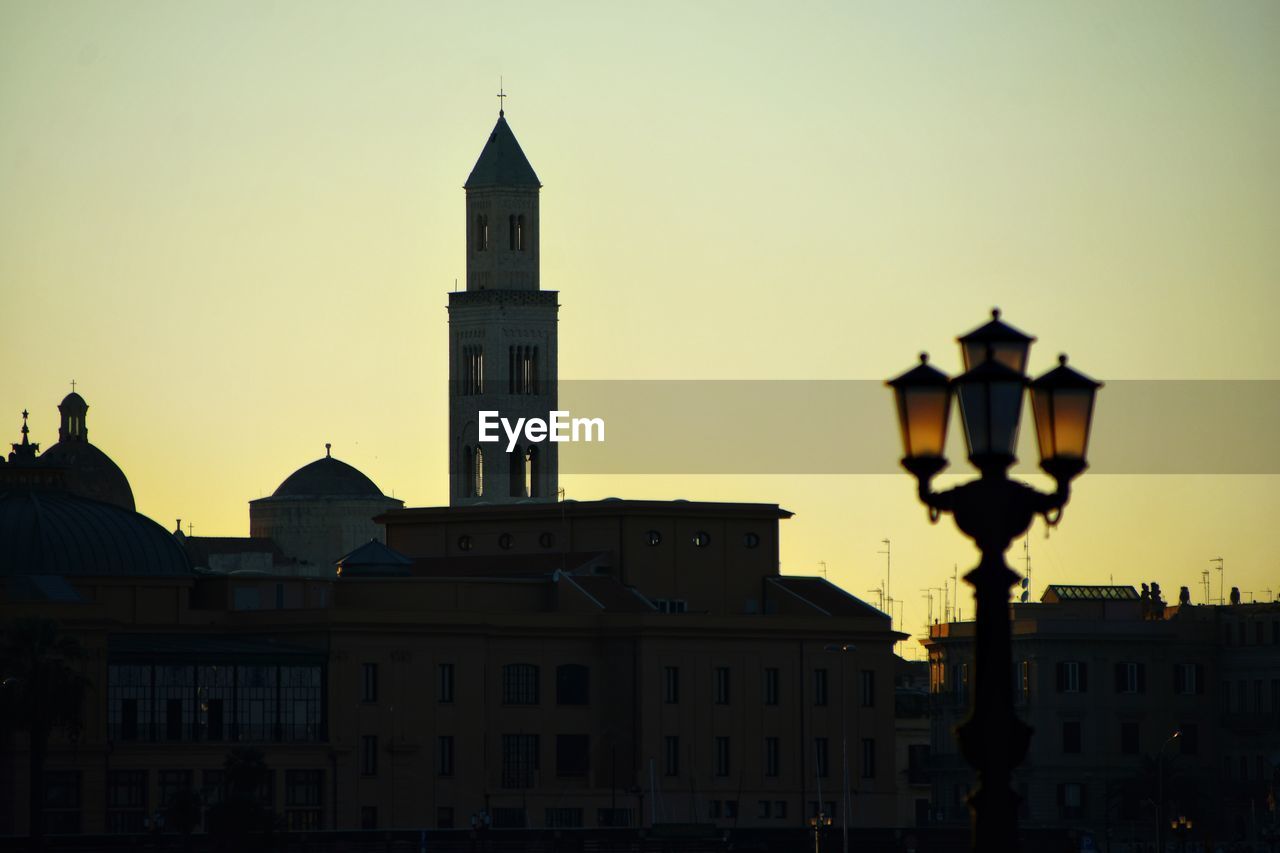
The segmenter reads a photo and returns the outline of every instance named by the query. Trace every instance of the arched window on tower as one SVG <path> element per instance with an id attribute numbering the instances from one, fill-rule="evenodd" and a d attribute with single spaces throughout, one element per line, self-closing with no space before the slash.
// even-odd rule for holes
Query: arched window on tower
<path id="1" fill-rule="evenodd" d="M 528 496 L 533 497 L 540 497 L 541 493 L 539 485 L 540 467 L 538 446 L 532 445 L 528 447 L 523 466 Z"/>
<path id="2" fill-rule="evenodd" d="M 486 251 L 489 246 L 489 227 L 487 215 L 480 214 L 476 216 L 476 231 L 475 238 L 477 251 Z"/>
<path id="3" fill-rule="evenodd" d="M 473 452 L 473 448 L 469 445 L 464 445 L 463 452 L 463 462 L 461 474 L 463 481 L 463 489 L 466 497 L 473 497 L 474 495 L 472 474 L 474 461 Z"/>
<path id="4" fill-rule="evenodd" d="M 483 348 L 479 346 L 462 347 L 460 394 L 465 396 L 483 394 L 484 369 Z"/>
<path id="5" fill-rule="evenodd" d="M 509 469 L 509 496 L 514 497 L 526 497 L 527 493 L 525 488 L 524 465 L 525 454 L 519 445 L 515 445 L 508 455 Z"/>
<path id="6" fill-rule="evenodd" d="M 471 470 L 471 494 L 475 497 L 482 497 L 484 494 L 484 467 L 483 452 L 478 446 L 474 451 L 473 464 Z"/>
<path id="7" fill-rule="evenodd" d="M 526 246 L 525 218 L 522 214 L 514 217 L 513 237 L 514 249 L 525 252 Z"/>

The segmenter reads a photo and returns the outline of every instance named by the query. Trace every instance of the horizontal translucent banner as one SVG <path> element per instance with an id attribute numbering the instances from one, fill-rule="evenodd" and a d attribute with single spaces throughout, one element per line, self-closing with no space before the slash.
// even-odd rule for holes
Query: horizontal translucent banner
<path id="1" fill-rule="evenodd" d="M 557 408 L 576 418 L 599 418 L 605 422 L 605 441 L 558 444 L 561 474 L 879 474 L 896 472 L 901 451 L 891 391 L 877 380 L 569 380 L 560 382 Z M 1121 380 L 1108 382 L 1098 395 L 1090 453 L 1091 474 L 1280 474 L 1280 380 Z M 1028 402 L 1022 421 L 1018 470 L 1035 471 L 1038 460 Z M 953 473 L 968 471 L 958 410 L 953 411 L 948 442 Z"/>

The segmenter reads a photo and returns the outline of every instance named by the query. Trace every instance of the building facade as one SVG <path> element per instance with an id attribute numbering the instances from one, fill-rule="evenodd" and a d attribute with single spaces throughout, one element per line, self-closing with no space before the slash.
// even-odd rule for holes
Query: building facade
<path id="1" fill-rule="evenodd" d="M 1280 603 L 1217 606 L 1182 604 L 1169 607 L 1145 585 L 1142 594 L 1130 586 L 1052 585 L 1039 603 L 1012 604 L 1014 681 L 1011 687 L 1020 716 L 1034 731 L 1026 760 L 1014 775 L 1022 799 L 1022 825 L 1031 828 L 1062 828 L 1129 845 L 1154 843 L 1154 826 L 1183 815 L 1192 820 L 1196 840 L 1255 841 L 1276 816 L 1269 804 L 1280 766 Z M 925 644 L 929 651 L 932 716 L 932 770 L 936 817 L 945 823 L 967 822 L 972 771 L 961 759 L 951 732 L 968 714 L 973 668 L 973 622 L 934 625 Z"/>

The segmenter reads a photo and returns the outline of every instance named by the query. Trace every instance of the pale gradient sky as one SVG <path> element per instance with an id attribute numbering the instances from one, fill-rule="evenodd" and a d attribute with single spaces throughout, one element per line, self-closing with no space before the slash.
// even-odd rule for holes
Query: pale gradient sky
<path id="1" fill-rule="evenodd" d="M 545 185 L 542 198 L 543 287 L 561 291 L 560 373 L 563 378 L 884 378 L 910 366 L 920 348 L 954 371 L 954 336 L 981 322 L 992 304 L 1039 339 L 1031 367 L 1039 373 L 1064 349 L 1082 370 L 1104 378 L 1280 378 L 1280 50 L 1280 5 L 1270 2 L 889 3 L 433 4 L 418 2 L 0 2 L 0 331 L 6 372 L 0 387 L 0 428 L 17 440 L 20 409 L 30 407 L 34 441 L 56 440 L 56 406 L 74 377 L 90 405 L 90 438 L 125 468 L 142 511 L 169 526 L 180 515 L 201 534 L 247 534 L 247 505 L 333 442 L 335 453 L 414 506 L 446 502 L 446 293 L 464 273 L 462 184 L 495 118 L 498 76 L 505 75 L 509 121 Z M 1280 591 L 1276 477 L 1085 477 L 1057 532 L 1031 536 L 1036 595 L 1045 582 L 1159 581 L 1171 596 L 1222 554 L 1229 586 Z M 565 478 L 569 495 L 778 501 L 798 515 L 784 526 L 783 569 L 810 574 L 825 559 L 832 578 L 863 596 L 882 576 L 881 538 L 894 541 L 894 592 L 906 600 L 908 629 L 925 620 L 920 591 L 972 562 L 972 549 L 949 522 L 929 526 L 907 476 Z"/>

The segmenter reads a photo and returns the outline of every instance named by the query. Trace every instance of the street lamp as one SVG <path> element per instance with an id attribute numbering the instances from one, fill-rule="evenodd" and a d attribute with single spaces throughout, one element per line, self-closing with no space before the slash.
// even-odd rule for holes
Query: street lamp
<path id="1" fill-rule="evenodd" d="M 820 809 L 818 813 L 808 821 L 810 827 L 812 828 L 814 841 L 814 853 L 820 853 L 820 835 L 822 831 L 831 825 L 833 818 Z"/>
<path id="2" fill-rule="evenodd" d="M 1163 752 L 1168 745 L 1181 736 L 1181 730 L 1175 730 L 1163 743 L 1157 752 L 1157 779 L 1158 787 L 1156 809 L 1156 847 L 1157 853 L 1162 853 L 1161 836 L 1163 817 Z"/>
<path id="3" fill-rule="evenodd" d="M 947 511 L 981 551 L 980 564 L 964 577 L 976 592 L 975 680 L 972 713 L 956 732 L 964 759 L 978 771 L 978 790 L 969 798 L 973 815 L 973 849 L 1015 851 L 1018 798 L 1009 786 L 1012 770 L 1025 758 L 1031 730 L 1017 717 L 1009 687 L 1012 676 L 1008 589 L 1020 578 L 1006 563 L 1003 555 L 1012 541 L 1026 531 L 1036 514 L 1055 526 L 1070 495 L 1070 482 L 1085 469 L 1094 400 L 1100 384 L 1068 367 L 1064 355 L 1056 368 L 1030 382 L 1025 372 L 1029 349 L 1034 338 L 1004 323 L 995 309 L 990 322 L 959 338 L 966 372 L 953 379 L 930 365 L 924 353 L 919 365 L 887 383 L 895 393 L 904 451 L 903 467 L 917 478 L 919 499 L 928 507 L 931 522 Z M 1008 468 L 1014 463 L 1024 392 L 1030 386 L 1042 469 L 1056 481 L 1056 491 L 1045 494 L 1007 476 Z M 944 492 L 933 492 L 930 481 L 946 467 L 945 438 L 952 394 L 959 401 L 969 459 L 982 476 Z"/>
<path id="4" fill-rule="evenodd" d="M 851 816 L 851 807 L 849 789 L 849 773 L 847 723 L 849 713 L 846 699 L 847 667 L 847 657 L 842 653 L 841 662 L 841 704 L 842 764 L 842 853 L 848 853 L 848 829 Z M 842 644 L 829 644 L 824 647 L 824 651 L 845 653 L 855 651 L 857 647 L 849 643 Z"/>
<path id="5" fill-rule="evenodd" d="M 1171 829 L 1176 837 L 1180 839 L 1180 849 L 1186 851 L 1186 839 L 1193 827 L 1193 821 L 1185 816 L 1181 814 L 1178 818 L 1170 820 Z"/>

